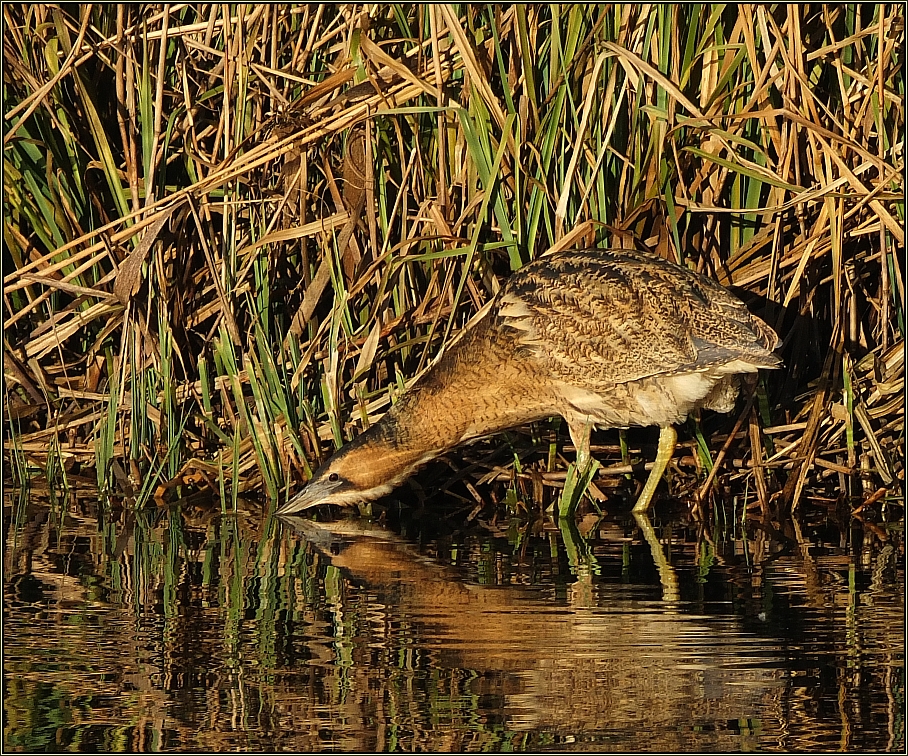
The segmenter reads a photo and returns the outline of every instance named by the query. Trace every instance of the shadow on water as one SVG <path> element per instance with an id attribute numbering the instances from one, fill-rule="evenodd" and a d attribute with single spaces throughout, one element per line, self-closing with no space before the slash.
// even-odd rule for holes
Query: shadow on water
<path id="1" fill-rule="evenodd" d="M 707 527 L 685 516 L 584 518 L 579 524 L 545 520 L 466 524 L 410 509 L 387 513 L 388 526 L 353 518 L 324 523 L 296 518 L 280 521 L 248 502 L 234 515 L 220 515 L 220 504 L 129 512 L 84 495 L 63 508 L 36 500 L 4 508 L 4 746 L 9 750 L 594 750 L 904 750 L 904 523 L 835 523 L 825 513 L 779 523 L 742 518 L 734 528 Z"/>

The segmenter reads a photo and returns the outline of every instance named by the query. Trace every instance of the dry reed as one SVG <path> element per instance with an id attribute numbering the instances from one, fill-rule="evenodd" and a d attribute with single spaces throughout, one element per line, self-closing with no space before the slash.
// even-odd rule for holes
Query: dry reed
<path id="1" fill-rule="evenodd" d="M 6 4 L 4 13 L 4 445 L 7 469 L 20 485 L 37 472 L 65 484 L 93 469 L 104 488 L 143 500 L 186 484 L 234 491 L 257 487 L 279 498 L 316 468 L 329 442 L 337 447 L 374 420 L 520 265 L 554 247 L 643 244 L 732 286 L 784 339 L 785 371 L 766 379 L 744 411 L 708 433 L 695 423 L 690 454 L 677 462 L 725 482 L 739 475 L 763 506 L 773 496 L 796 505 L 806 486 L 862 481 L 866 501 L 904 486 L 904 18 L 902 5 L 668 6 L 163 5 L 65 6 Z M 525 468 L 485 468 L 538 491 L 552 464 Z M 628 473 L 618 462 L 604 465 L 600 478 Z"/>

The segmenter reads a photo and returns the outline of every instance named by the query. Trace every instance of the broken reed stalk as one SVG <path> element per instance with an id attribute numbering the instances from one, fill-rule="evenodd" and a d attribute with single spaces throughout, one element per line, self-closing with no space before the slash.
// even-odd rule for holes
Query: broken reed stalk
<path id="1" fill-rule="evenodd" d="M 720 456 L 736 458 L 725 475 L 752 475 L 751 451 L 763 447 L 769 497 L 786 483 L 773 471 L 791 465 L 786 491 L 793 499 L 834 471 L 859 469 L 871 492 L 883 481 L 904 481 L 904 358 L 904 136 L 903 9 L 900 5 L 730 6 L 463 6 L 149 6 L 4 5 L 5 111 L 4 446 L 21 479 L 58 466 L 73 479 L 97 466 L 98 481 L 115 488 L 111 465 L 132 471 L 135 490 L 208 481 L 282 496 L 315 468 L 325 453 L 377 419 L 394 397 L 496 292 L 507 274 L 554 246 L 645 244 L 732 287 L 784 337 L 785 371 L 770 379 L 746 448 L 733 432 Z"/>

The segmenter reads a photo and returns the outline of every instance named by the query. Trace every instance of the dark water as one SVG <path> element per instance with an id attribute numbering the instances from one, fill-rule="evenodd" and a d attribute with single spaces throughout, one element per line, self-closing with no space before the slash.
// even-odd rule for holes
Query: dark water
<path id="1" fill-rule="evenodd" d="M 220 515 L 220 506 L 127 512 L 84 496 L 67 504 L 4 502 L 4 747 L 13 751 L 366 750 L 904 751 L 904 521 L 836 524 L 822 512 L 787 523 L 743 522 L 730 530 L 679 519 L 586 518 L 578 530 L 543 522 L 464 523 L 464 517 L 404 516 L 388 530 L 353 520 L 330 525 L 280 522 L 250 504 L 234 515 Z"/>

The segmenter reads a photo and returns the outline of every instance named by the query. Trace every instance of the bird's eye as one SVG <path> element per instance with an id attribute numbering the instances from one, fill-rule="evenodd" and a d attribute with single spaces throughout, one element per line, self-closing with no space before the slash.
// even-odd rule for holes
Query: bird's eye
<path id="1" fill-rule="evenodd" d="M 331 482 L 337 482 L 339 479 L 339 475 L 336 473 L 332 473 L 328 476 L 328 480 Z"/>

